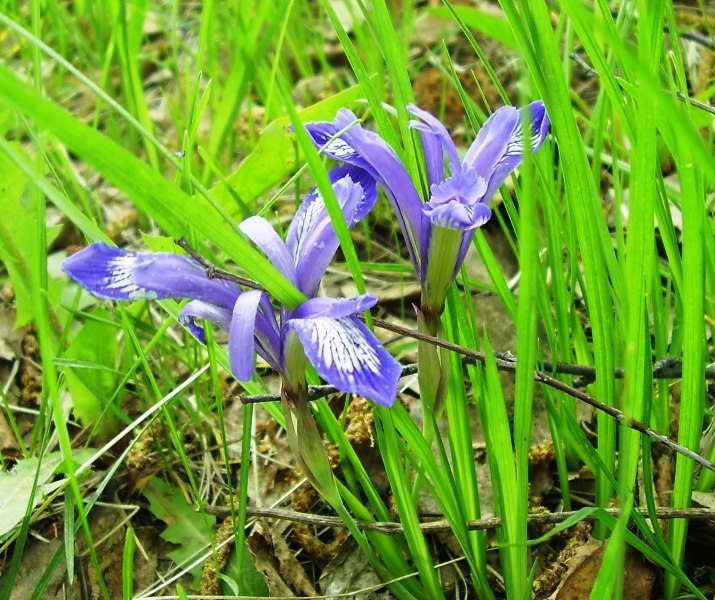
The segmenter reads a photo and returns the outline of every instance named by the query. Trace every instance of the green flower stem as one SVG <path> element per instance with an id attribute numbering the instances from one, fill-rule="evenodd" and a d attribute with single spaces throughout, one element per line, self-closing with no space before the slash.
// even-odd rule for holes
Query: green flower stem
<path id="1" fill-rule="evenodd" d="M 285 425 L 289 444 L 296 458 L 298 465 L 309 482 L 332 507 L 342 519 L 349 531 L 380 577 L 387 581 L 393 577 L 375 554 L 364 532 L 358 528 L 352 516 L 344 504 L 319 430 L 309 406 L 308 397 L 308 387 L 305 374 L 307 360 L 302 347 L 295 333 L 289 332 L 284 349 L 286 359 L 281 388 L 281 401 L 285 417 Z M 414 598 L 401 583 L 392 583 L 390 588 L 397 598 Z"/>
<path id="2" fill-rule="evenodd" d="M 438 432 L 437 426 L 445 406 L 445 401 L 450 379 L 450 364 L 448 351 L 427 341 L 418 341 L 418 380 L 423 413 L 423 422 L 422 431 L 426 444 L 431 445 Z M 443 337 L 444 331 L 439 313 L 418 310 L 418 331 L 436 337 Z M 415 502 L 424 482 L 424 475 L 418 469 L 412 492 Z"/>
<path id="3" fill-rule="evenodd" d="M 430 236 L 428 253 L 422 288 L 422 311 L 433 316 L 427 318 L 431 325 L 435 325 L 444 309 L 447 290 L 454 279 L 455 269 L 464 231 L 433 225 Z"/>
<path id="4" fill-rule="evenodd" d="M 454 278 L 454 266 L 457 261 L 464 231 L 433 225 L 430 237 L 428 254 L 422 288 L 421 308 L 418 312 L 418 331 L 436 337 L 445 337 L 441 318 L 445 305 L 446 292 Z M 434 424 L 438 422 L 444 408 L 444 402 L 448 387 L 450 371 L 449 360 L 444 350 L 421 340 L 418 345 L 418 378 L 423 409 L 423 432 L 428 443 L 435 437 Z"/>
<path id="5" fill-rule="evenodd" d="M 420 394 L 423 406 L 425 433 L 431 425 L 433 414 L 437 422 L 444 408 L 444 402 L 449 382 L 449 364 L 446 350 L 426 341 L 418 341 L 418 379 L 420 387 Z M 444 331 L 440 315 L 423 309 L 418 312 L 418 331 L 434 337 L 444 337 Z"/>
<path id="6" fill-rule="evenodd" d="M 291 332 L 287 337 L 285 350 L 286 362 L 281 391 L 281 401 L 284 412 L 288 440 L 299 466 L 308 480 L 325 500 L 334 507 L 343 505 L 332 471 L 326 449 L 323 444 L 322 437 L 308 404 L 308 388 L 305 376 L 306 358 L 302 347 L 295 333 Z"/>

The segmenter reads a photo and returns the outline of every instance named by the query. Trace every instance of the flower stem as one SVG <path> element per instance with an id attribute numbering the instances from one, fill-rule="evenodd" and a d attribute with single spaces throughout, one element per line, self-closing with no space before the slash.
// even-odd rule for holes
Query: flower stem
<path id="1" fill-rule="evenodd" d="M 423 407 L 423 431 L 427 440 L 431 441 L 436 432 L 432 431 L 434 422 L 438 422 L 444 408 L 444 402 L 449 382 L 449 363 L 447 359 L 445 350 L 425 341 L 419 341 L 418 346 L 418 380 L 420 387 L 420 395 Z M 418 331 L 433 337 L 443 337 L 444 330 L 439 314 L 423 309 L 418 312 Z"/>

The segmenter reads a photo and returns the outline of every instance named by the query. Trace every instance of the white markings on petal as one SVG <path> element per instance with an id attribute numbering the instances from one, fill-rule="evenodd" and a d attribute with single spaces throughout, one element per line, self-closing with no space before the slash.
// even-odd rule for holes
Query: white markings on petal
<path id="1" fill-rule="evenodd" d="M 522 123 L 510 138 L 504 153 L 502 160 L 507 157 L 512 156 L 522 156 L 524 149 L 524 127 Z M 538 148 L 542 138 L 539 130 L 535 130 L 532 125 L 531 130 L 530 144 L 532 152 Z"/>
<path id="2" fill-rule="evenodd" d="M 306 208 L 300 215 L 297 223 L 295 223 L 296 231 L 296 246 L 294 252 L 294 260 L 297 264 L 297 258 L 301 255 L 305 242 L 316 225 L 326 214 L 326 209 L 324 201 L 319 194 Z"/>
<path id="3" fill-rule="evenodd" d="M 338 318 L 324 317 L 311 317 L 291 319 L 285 324 L 297 334 L 307 358 L 326 382 L 333 385 L 340 391 L 364 395 L 385 406 L 391 406 L 395 399 L 397 386 L 402 370 L 400 365 L 382 346 L 369 329 L 352 316 Z"/>
<path id="4" fill-rule="evenodd" d="M 340 138 L 336 138 L 331 141 L 327 142 L 323 149 L 325 153 L 330 154 L 340 160 L 343 160 L 352 156 L 355 154 L 355 149 L 346 142 Z"/>
<path id="5" fill-rule="evenodd" d="M 336 370 L 349 379 L 353 381 L 355 371 L 368 371 L 376 375 L 380 375 L 380 360 L 376 350 L 372 347 L 353 321 L 349 318 L 334 319 L 326 317 L 310 319 L 312 326 L 311 342 L 322 358 L 327 369 Z"/>
<path id="6" fill-rule="evenodd" d="M 108 271 L 111 275 L 103 279 L 107 282 L 103 287 L 107 289 L 115 290 L 119 293 L 123 293 L 130 294 L 139 290 L 139 286 L 134 283 L 131 277 L 135 266 L 137 262 L 137 256 L 132 254 L 126 254 L 121 256 L 117 256 L 107 261 Z"/>
<path id="7" fill-rule="evenodd" d="M 141 287 L 133 281 L 133 274 L 139 258 L 138 254 L 124 254 L 126 255 L 117 256 L 107 261 L 107 267 L 108 275 L 102 280 L 107 283 L 99 284 L 106 290 L 112 290 L 112 295 L 117 294 L 126 295 L 127 299 L 134 300 L 154 300 L 158 298 L 158 294 L 154 291 L 148 290 Z"/>

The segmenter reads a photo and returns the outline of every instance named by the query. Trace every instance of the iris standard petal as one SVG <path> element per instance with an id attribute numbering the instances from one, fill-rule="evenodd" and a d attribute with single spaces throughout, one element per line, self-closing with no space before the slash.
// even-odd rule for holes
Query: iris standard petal
<path id="1" fill-rule="evenodd" d="M 382 346 L 375 336 L 362 324 L 353 317 L 335 319 L 327 317 L 305 319 L 290 319 L 286 325 L 295 332 L 300 340 L 308 359 L 323 379 L 341 391 L 363 395 L 384 406 L 391 406 L 394 402 L 397 392 L 397 386 L 402 370 L 400 365 Z"/>
<path id="2" fill-rule="evenodd" d="M 297 282 L 300 290 L 310 297 L 316 293 L 320 282 L 339 245 L 338 239 L 322 198 L 316 198 L 304 214 L 303 233 L 298 241 L 295 257 Z M 349 227 L 355 224 L 355 214 L 363 211 L 361 207 L 366 201 L 365 195 L 363 189 L 360 185 L 353 182 L 348 175 L 334 183 L 333 188 L 337 199 Z M 374 198 L 366 202 L 374 202 Z"/>
<path id="3" fill-rule="evenodd" d="M 383 187 L 395 209 L 403 231 L 407 233 L 406 225 L 410 227 L 409 234 L 415 234 L 419 231 L 421 200 L 413 183 L 403 163 L 393 148 L 376 133 L 365 129 L 358 125 L 353 127 L 344 133 L 342 137 L 352 147 L 366 164 L 367 169 Z M 346 118 L 345 112 L 350 112 L 343 109 L 338 114 L 335 121 L 336 127 L 340 129 Z"/>
<path id="4" fill-rule="evenodd" d="M 521 117 L 519 110 L 511 106 L 503 106 L 493 113 L 480 129 L 475 140 L 468 150 L 464 160 L 464 165 L 472 167 L 483 177 L 487 179 L 491 176 L 495 166 L 507 151 L 511 137 L 520 125 Z"/>
<path id="5" fill-rule="evenodd" d="M 341 109 L 342 117 L 341 126 L 328 122 L 311 122 L 304 125 L 310 135 L 315 146 L 326 156 L 340 162 L 346 162 L 365 169 L 368 165 L 355 149 L 343 137 L 344 133 L 338 136 L 338 132 L 355 124 L 359 127 L 359 120 L 354 113 L 346 109 Z"/>
<path id="6" fill-rule="evenodd" d="M 429 186 L 436 185 L 444 179 L 445 173 L 443 154 L 443 149 L 437 138 L 421 129 L 420 134 L 425 161 L 428 181 Z M 420 129 L 422 128 L 414 127 Z"/>
<path id="7" fill-rule="evenodd" d="M 420 212 L 422 202 L 406 169 L 396 152 L 376 133 L 363 129 L 354 113 L 346 109 L 341 109 L 332 124 L 323 122 L 307 123 L 306 128 L 319 148 L 338 132 L 343 131 L 340 137 L 342 145 L 323 152 L 332 158 L 364 169 L 382 186 L 393 205 L 407 244 L 409 253 L 415 267 L 419 269 L 419 230 L 421 218 Z"/>
<path id="8" fill-rule="evenodd" d="M 181 310 L 178 316 L 178 321 L 190 331 L 202 344 L 206 344 L 206 339 L 204 328 L 196 323 L 196 319 L 205 319 L 217 325 L 228 332 L 231 320 L 231 311 L 225 308 L 221 308 L 198 300 L 194 300 L 186 304 Z"/>
<path id="9" fill-rule="evenodd" d="M 303 303 L 292 313 L 291 318 L 296 319 L 301 319 L 322 317 L 339 318 L 353 315 L 373 307 L 377 302 L 377 297 L 370 294 L 363 294 L 358 296 L 350 298 L 333 298 L 323 297 L 310 299 Z"/>
<path id="10" fill-rule="evenodd" d="M 543 143 L 550 127 L 550 120 L 543 101 L 538 100 L 529 104 L 527 108 L 531 114 L 531 121 L 533 133 L 536 139 L 532 139 L 532 151 L 535 151 L 539 149 Z"/>
<path id="11" fill-rule="evenodd" d="M 542 102 L 538 101 L 523 108 L 519 111 L 520 124 L 512 135 L 502 158 L 496 163 L 484 199 L 489 199 L 508 176 L 523 160 L 525 145 L 530 148 L 529 152 L 536 152 L 542 145 L 548 133 L 550 122 Z M 529 120 L 530 130 L 528 139 L 524 140 L 524 128 L 522 120 L 525 111 L 529 112 Z"/>
<path id="12" fill-rule="evenodd" d="M 430 157 L 426 151 L 426 157 L 428 164 L 431 162 L 438 162 L 440 169 L 440 177 L 430 182 L 431 184 L 443 179 L 443 152 L 447 154 L 450 166 L 450 170 L 453 175 L 458 173 L 461 169 L 461 164 L 456 147 L 449 133 L 443 124 L 436 118 L 428 112 L 419 108 L 413 104 L 408 104 L 407 109 L 410 113 L 418 117 L 421 121 L 410 121 L 410 127 L 419 130 L 424 144 L 426 138 L 433 140 L 429 147 L 434 148 L 436 141 L 436 146 L 438 150 L 438 155 Z"/>
<path id="13" fill-rule="evenodd" d="M 236 301 L 230 324 L 228 345 L 231 368 L 233 375 L 240 381 L 247 381 L 251 379 L 254 368 L 255 345 L 254 338 L 259 305 L 263 292 L 256 290 L 243 293 Z"/>
<path id="14" fill-rule="evenodd" d="M 123 250 L 97 241 L 66 259 L 62 265 L 63 271 L 88 291 L 102 298 L 127 300 L 181 298 L 200 300 L 231 309 L 240 292 L 236 285 L 222 280 L 209 278 L 204 267 L 191 258 L 166 252 L 139 252 Z"/>
<path id="15" fill-rule="evenodd" d="M 296 212 L 287 232 L 285 244 L 295 263 L 301 254 L 307 239 L 315 228 L 325 219 L 330 220 L 323 200 L 318 190 L 314 188 L 306 196 Z M 347 225 L 351 227 L 364 218 L 374 205 L 377 195 L 375 179 L 363 169 L 349 164 L 345 164 L 333 168 L 328 173 L 329 179 L 333 185 L 346 178 L 357 184 L 362 188 L 363 198 L 355 206 L 347 204 L 346 199 L 341 194 L 335 193 L 341 206 Z"/>
<path id="16" fill-rule="evenodd" d="M 524 157 L 524 110 L 529 112 L 530 133 L 526 142 L 533 152 L 539 149 L 545 140 L 550 123 L 542 101 L 537 101 L 519 110 L 513 107 L 502 107 L 489 118 L 480 131 L 465 157 L 464 164 L 473 168 L 489 182 L 484 196 L 485 200 L 489 200 L 506 178 L 518 165 Z"/>
<path id="17" fill-rule="evenodd" d="M 258 216 L 253 216 L 246 219 L 239 224 L 239 228 L 252 242 L 256 244 L 278 269 L 284 275 L 294 284 L 296 284 L 296 273 L 293 259 L 285 244 L 273 227 L 265 218 Z"/>

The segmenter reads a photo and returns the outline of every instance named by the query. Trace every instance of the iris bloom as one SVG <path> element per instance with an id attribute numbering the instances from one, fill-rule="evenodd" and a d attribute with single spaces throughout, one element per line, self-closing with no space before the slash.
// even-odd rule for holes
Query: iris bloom
<path id="1" fill-rule="evenodd" d="M 525 143 L 533 153 L 542 145 L 550 125 L 543 102 L 537 101 L 520 110 L 508 106 L 500 108 L 486 121 L 462 161 L 456 147 L 443 124 L 433 116 L 413 105 L 407 108 L 417 119 L 410 122 L 411 127 L 420 131 L 430 192 L 424 203 L 398 154 L 376 133 L 363 129 L 354 114 L 346 109 L 339 110 L 334 122 L 315 122 L 305 125 L 316 145 L 329 157 L 365 170 L 381 185 L 394 207 L 413 263 L 423 286 L 422 311 L 439 317 L 443 309 L 445 294 L 463 261 L 472 238 L 473 230 L 487 222 L 492 215 L 487 203 L 506 178 L 523 159 Z M 524 121 L 531 128 L 525 133 Z"/>
<path id="2" fill-rule="evenodd" d="M 229 332 L 229 355 L 232 372 L 241 381 L 250 380 L 256 352 L 288 382 L 304 382 L 304 365 L 306 356 L 324 380 L 343 391 L 362 394 L 388 407 L 394 402 L 401 366 L 357 318 L 357 314 L 375 305 L 377 298 L 368 294 L 350 298 L 315 298 L 320 281 L 339 244 L 320 194 L 314 189 L 304 200 L 291 223 L 284 243 L 268 221 L 256 216 L 243 221 L 239 227 L 267 256 L 280 271 L 309 298 L 293 311 L 281 306 L 277 315 L 266 292 L 258 290 L 242 291 L 235 283 L 209 277 L 204 266 L 191 258 L 170 253 L 126 251 L 97 242 L 70 257 L 63 263 L 63 271 L 98 297 L 119 300 L 178 298 L 192 299 L 181 309 L 180 320 L 201 341 L 205 343 L 204 331 L 198 320 L 207 319 Z M 377 198 L 374 180 L 360 169 L 344 165 L 331 170 L 330 177 L 347 223 L 351 227 L 368 213 Z"/>

